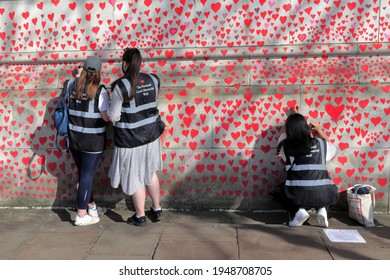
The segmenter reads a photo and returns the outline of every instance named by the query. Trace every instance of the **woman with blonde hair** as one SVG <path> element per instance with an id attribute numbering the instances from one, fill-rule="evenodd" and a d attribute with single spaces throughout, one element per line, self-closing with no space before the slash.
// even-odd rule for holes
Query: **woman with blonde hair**
<path id="1" fill-rule="evenodd" d="M 74 224 L 77 226 L 85 226 L 98 223 L 99 219 L 96 204 L 93 198 L 93 181 L 106 144 L 106 123 L 109 122 L 107 111 L 109 108 L 109 98 L 108 93 L 104 86 L 100 85 L 101 78 L 100 73 L 102 66 L 101 60 L 95 56 L 91 56 L 86 59 L 82 67 L 82 71 L 77 78 L 73 80 L 68 101 L 69 117 L 68 129 L 69 133 L 70 151 L 77 167 L 78 171 L 77 208 L 77 213 Z M 65 89 L 70 81 L 66 81 L 64 87 Z"/>

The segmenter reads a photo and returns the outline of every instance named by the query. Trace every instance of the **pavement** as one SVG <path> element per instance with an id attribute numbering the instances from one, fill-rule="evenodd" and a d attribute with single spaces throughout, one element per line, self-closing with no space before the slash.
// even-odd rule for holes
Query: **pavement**
<path id="1" fill-rule="evenodd" d="M 7 260 L 390 260 L 390 214 L 375 213 L 376 228 L 363 227 L 348 217 L 348 213 L 331 213 L 328 229 L 332 229 L 339 242 L 331 241 L 323 228 L 317 227 L 315 213 L 310 211 L 311 218 L 300 228 L 289 228 L 286 223 L 286 214 L 282 212 L 261 212 L 249 213 L 222 211 L 184 211 L 164 210 L 163 220 L 155 223 L 148 218 L 146 227 L 129 226 L 125 221 L 134 213 L 129 210 L 103 209 L 99 208 L 101 223 L 85 227 L 79 227 L 72 225 L 76 212 L 68 209 L 6 209 L 0 209 L 0 260 Z M 366 243 L 354 243 L 356 235 L 362 237 Z"/>

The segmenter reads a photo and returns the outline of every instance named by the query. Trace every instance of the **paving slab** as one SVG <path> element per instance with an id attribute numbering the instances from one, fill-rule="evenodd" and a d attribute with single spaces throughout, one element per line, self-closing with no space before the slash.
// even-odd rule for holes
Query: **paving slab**
<path id="1" fill-rule="evenodd" d="M 155 259 L 168 260 L 178 259 L 185 260 L 192 260 L 201 259 L 205 260 L 220 259 L 230 259 L 228 260 L 238 259 L 237 240 L 236 228 L 231 226 L 217 223 L 200 223 L 197 217 L 198 223 L 178 223 L 176 218 L 176 222 L 171 224 L 165 228 L 158 247 L 156 251 Z M 192 220 L 195 217 L 191 217 L 188 219 Z"/>
<path id="2" fill-rule="evenodd" d="M 250 213 L 215 211 L 187 211 L 165 210 L 162 222 L 154 223 L 148 218 L 146 227 L 129 226 L 125 221 L 134 213 L 126 209 L 102 209 L 99 224 L 86 227 L 77 227 L 72 224 L 76 211 L 67 209 L 0 209 L 0 259 L 5 260 L 206 260 L 390 260 L 390 214 L 375 214 L 377 227 L 373 228 L 364 227 L 351 220 L 346 213 L 333 213 L 329 221 L 329 229 L 355 229 L 362 235 L 366 243 L 331 242 L 322 228 L 317 227 L 315 213 L 310 212 L 311 217 L 301 228 L 288 228 L 285 212 L 268 212 Z"/>
<path id="3" fill-rule="evenodd" d="M 91 249 L 91 246 L 85 245 L 74 247 L 64 247 L 60 246 L 56 247 L 45 247 L 34 245 L 27 245 L 22 248 L 14 255 L 9 259 L 18 260 L 80 260 L 85 259 Z"/>
<path id="4" fill-rule="evenodd" d="M 254 227 L 242 227 L 238 229 L 238 241 L 240 253 L 240 259 L 244 259 L 248 260 L 252 259 L 271 260 L 327 260 L 331 259 L 326 247 L 322 243 L 321 237 L 318 233 L 318 229 L 309 226 L 305 226 L 298 228 L 291 228 L 278 226 L 268 227 L 263 227 L 258 226 Z"/>
<path id="5" fill-rule="evenodd" d="M 34 233 L 30 232 L 20 231 L 9 231 L 7 232 L 3 229 L 0 233 L 0 259 L 5 260 L 9 259 L 16 255 L 18 251 L 18 249 L 19 251 L 31 237 Z"/>
<path id="6" fill-rule="evenodd" d="M 155 255 L 155 259 L 162 260 L 234 260 L 238 259 L 237 244 L 233 241 L 190 241 L 178 241 L 172 242 L 164 241 L 160 242 Z"/>
<path id="7" fill-rule="evenodd" d="M 105 231 L 100 237 L 98 242 L 94 246 L 90 253 L 90 255 L 97 257 L 98 255 L 113 256 L 136 257 L 143 257 L 147 259 L 152 259 L 154 253 L 157 245 L 160 238 L 160 234 L 156 233 L 146 233 L 143 231 L 130 230 L 128 225 L 126 229 L 122 227 L 115 230 Z"/>

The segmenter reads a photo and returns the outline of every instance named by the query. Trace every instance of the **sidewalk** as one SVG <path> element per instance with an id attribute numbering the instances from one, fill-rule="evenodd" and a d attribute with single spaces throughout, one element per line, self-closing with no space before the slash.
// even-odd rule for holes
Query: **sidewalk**
<path id="1" fill-rule="evenodd" d="M 329 229 L 356 229 L 367 243 L 347 243 L 331 242 L 323 229 L 315 226 L 315 214 L 310 211 L 311 217 L 301 228 L 289 228 L 286 224 L 286 215 L 282 212 L 265 212 L 245 214 L 236 212 L 210 212 L 164 211 L 164 219 L 158 223 L 153 223 L 148 219 L 147 227 L 137 227 L 128 225 L 124 222 L 134 213 L 128 210 L 109 210 L 104 213 L 99 224 L 86 227 L 72 226 L 75 212 L 71 210 L 29 209 L 0 209 L 0 259 L 6 260 L 173 260 L 333 260 L 349 259 L 354 260 L 390 260 L 390 215 L 376 213 L 377 228 L 368 228 L 359 225 L 348 217 L 348 213 L 332 213 Z"/>

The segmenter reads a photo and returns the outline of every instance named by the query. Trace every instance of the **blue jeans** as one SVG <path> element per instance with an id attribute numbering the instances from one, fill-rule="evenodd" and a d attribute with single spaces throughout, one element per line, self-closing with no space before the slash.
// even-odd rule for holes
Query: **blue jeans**
<path id="1" fill-rule="evenodd" d="M 97 154 L 93 154 L 82 152 L 76 150 L 70 149 L 71 153 L 78 169 L 78 178 L 79 184 L 77 192 L 77 209 L 88 209 L 88 204 L 93 202 L 93 180 L 95 176 L 100 160 L 102 156 L 102 152 Z"/>

